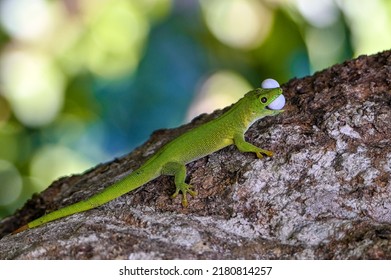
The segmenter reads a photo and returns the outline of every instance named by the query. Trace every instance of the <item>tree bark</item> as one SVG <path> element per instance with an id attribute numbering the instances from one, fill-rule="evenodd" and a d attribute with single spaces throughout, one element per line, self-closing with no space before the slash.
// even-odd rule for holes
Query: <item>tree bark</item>
<path id="1" fill-rule="evenodd" d="M 175 190 L 172 178 L 162 176 L 140 188 L 93 210 L 73 215 L 15 235 L 6 235 L 21 225 L 50 211 L 89 197 L 134 170 L 161 146 L 183 132 L 220 115 L 224 110 L 201 116 L 181 128 L 156 132 L 146 143 L 125 157 L 98 166 L 80 175 L 63 178 L 55 182 L 46 190 L 30 199 L 24 207 L 0 223 L 0 259 L 312 259 L 391 259 L 391 51 L 386 51 L 375 55 L 360 57 L 301 79 L 293 79 L 282 86 L 288 103 L 283 114 L 256 122 L 245 135 L 249 141 L 260 147 L 275 151 L 274 157 L 260 160 L 252 154 L 243 154 L 231 146 L 188 165 L 188 180 L 198 190 L 198 197 L 189 199 L 189 208 L 182 208 L 179 197 L 173 200 L 168 196 Z"/>

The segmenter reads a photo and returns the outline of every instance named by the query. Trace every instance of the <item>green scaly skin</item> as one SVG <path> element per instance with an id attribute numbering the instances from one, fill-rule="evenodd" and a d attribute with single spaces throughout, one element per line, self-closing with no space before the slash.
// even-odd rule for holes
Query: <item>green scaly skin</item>
<path id="1" fill-rule="evenodd" d="M 87 199 L 54 211 L 37 219 L 18 229 L 14 233 L 20 232 L 27 229 L 37 227 L 57 219 L 94 208 L 104 204 L 131 191 L 136 189 L 161 175 L 172 175 L 175 179 L 176 190 L 172 197 L 175 198 L 181 191 L 182 195 L 182 206 L 188 207 L 187 193 L 193 196 L 197 194 L 189 184 L 185 183 L 186 173 L 186 164 L 215 152 L 225 147 L 233 144 L 242 152 L 252 152 L 256 154 L 258 158 L 262 158 L 263 155 L 272 156 L 272 152 L 257 147 L 249 143 L 244 140 L 244 134 L 251 125 L 256 121 L 267 116 L 274 116 L 284 111 L 282 110 L 272 110 L 267 108 L 282 92 L 281 88 L 267 89 L 258 88 L 249 92 L 235 104 L 229 110 L 219 117 L 187 132 L 165 145 L 139 168 L 126 177 L 114 184 L 108 187 L 101 192 Z"/>

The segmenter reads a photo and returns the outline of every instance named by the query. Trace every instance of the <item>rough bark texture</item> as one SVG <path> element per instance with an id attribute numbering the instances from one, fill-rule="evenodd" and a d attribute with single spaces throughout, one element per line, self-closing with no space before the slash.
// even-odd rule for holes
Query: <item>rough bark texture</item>
<path id="1" fill-rule="evenodd" d="M 35 196 L 18 213 L 0 222 L 0 259 L 310 259 L 391 259 L 391 51 L 372 56 L 363 56 L 302 79 L 294 79 L 283 86 L 288 103 L 283 114 L 260 121 L 253 125 L 246 135 L 250 141 L 261 147 L 275 151 L 274 158 L 259 160 L 252 154 L 242 154 L 232 146 L 188 165 L 188 177 L 199 193 L 187 209 L 183 209 L 178 198 L 172 202 L 168 195 L 174 191 L 172 178 L 162 176 L 136 191 L 123 196 L 99 208 L 71 216 L 19 234 L 4 236 L 9 232 L 44 213 L 88 197 L 129 173 L 166 142 L 183 132 L 218 115 L 221 111 L 199 117 L 191 123 L 177 129 L 160 131 L 154 134 L 148 142 L 125 157 L 99 166 L 83 174 L 61 179 L 55 182 L 45 191 Z"/>

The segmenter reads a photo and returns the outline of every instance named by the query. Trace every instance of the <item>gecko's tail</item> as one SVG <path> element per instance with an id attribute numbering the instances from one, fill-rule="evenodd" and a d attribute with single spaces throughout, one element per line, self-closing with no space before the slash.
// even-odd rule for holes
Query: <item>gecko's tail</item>
<path id="1" fill-rule="evenodd" d="M 94 195 L 86 200 L 77 202 L 54 211 L 34 220 L 23 226 L 14 231 L 12 234 L 18 233 L 28 229 L 34 228 L 47 223 L 51 221 L 59 219 L 73 214 L 83 212 L 95 208 L 108 202 L 122 195 L 139 187 L 149 181 L 157 177 L 158 172 L 153 169 L 153 173 L 147 171 L 146 173 L 142 166 L 141 168 L 135 171 L 126 177 L 112 185 L 106 188 L 102 191 Z"/>
<path id="2" fill-rule="evenodd" d="M 26 230 L 30 228 L 29 227 L 28 224 L 25 225 L 19 228 L 12 232 L 12 236 L 13 235 Z"/>

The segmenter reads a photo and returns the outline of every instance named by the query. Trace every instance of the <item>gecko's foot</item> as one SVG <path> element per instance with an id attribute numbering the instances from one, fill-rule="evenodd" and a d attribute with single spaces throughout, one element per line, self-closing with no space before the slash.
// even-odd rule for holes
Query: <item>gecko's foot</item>
<path id="1" fill-rule="evenodd" d="M 264 150 L 259 150 L 261 151 L 257 151 L 256 154 L 259 159 L 262 159 L 264 155 L 269 156 L 267 157 L 271 157 L 273 156 L 273 152 L 272 151 Z"/>
<path id="2" fill-rule="evenodd" d="M 197 195 L 197 192 L 193 190 L 192 191 L 193 187 L 191 185 L 184 183 L 181 184 L 176 186 L 176 190 L 174 194 L 170 196 L 173 198 L 176 198 L 181 191 L 182 195 L 182 205 L 183 207 L 187 207 L 188 205 L 187 197 L 187 193 L 194 197 Z"/>

